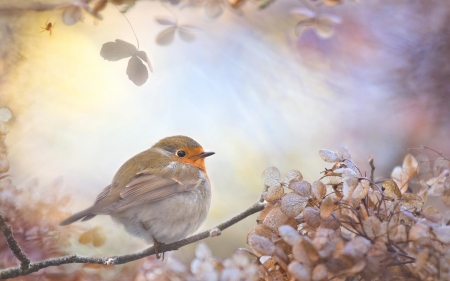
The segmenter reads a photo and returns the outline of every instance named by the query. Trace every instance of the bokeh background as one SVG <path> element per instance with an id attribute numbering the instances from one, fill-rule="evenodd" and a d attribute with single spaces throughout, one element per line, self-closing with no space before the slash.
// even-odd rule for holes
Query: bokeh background
<path id="1" fill-rule="evenodd" d="M 182 2 L 177 5 L 155 1 L 138 1 L 124 13 L 136 32 L 141 50 L 146 52 L 155 70 L 142 87 L 135 86 L 126 75 L 127 60 L 112 62 L 104 60 L 99 53 L 103 43 L 120 39 L 136 44 L 132 29 L 115 7 L 109 5 L 101 13 L 104 19 L 100 21 L 85 13 L 83 20 L 71 26 L 63 24 L 62 11 L 41 9 L 46 5 L 53 5 L 56 1 L 22 2 L 2 0 L 0 7 L 0 105 L 11 108 L 14 117 L 6 124 L 9 132 L 5 141 L 9 149 L 10 174 L 17 187 L 35 185 L 37 197 L 48 185 L 54 192 L 72 196 L 66 208 L 69 212 L 88 207 L 124 161 L 166 136 L 182 134 L 190 136 L 216 155 L 207 159 L 207 167 L 213 186 L 213 201 L 211 211 L 202 229 L 208 229 L 243 210 L 258 200 L 263 187 L 261 173 L 270 166 L 276 166 L 284 173 L 291 169 L 300 170 L 307 181 L 317 180 L 327 164 L 320 159 L 318 151 L 323 148 L 334 149 L 341 145 L 347 146 L 359 168 L 369 173 L 368 156 L 375 157 L 376 177 L 388 177 L 395 165 L 400 165 L 409 148 L 426 145 L 447 153 L 450 121 L 449 81 L 450 77 L 450 3 L 436 0 L 410 1 L 405 0 L 391 1 L 374 0 L 362 1 L 275 1 L 264 9 L 258 9 L 258 2 L 246 1 L 240 12 L 224 4 L 224 13 L 214 20 L 206 17 L 204 5 Z M 125 254 L 144 248 L 145 243 L 129 236 L 108 218 L 97 218 L 84 224 L 102 227 L 108 238 L 102 247 L 91 247 L 72 244 L 74 251 L 88 255 Z M 205 240 L 217 257 L 228 257 L 236 248 L 245 246 L 246 233 L 255 222 L 254 216 L 228 229 L 220 237 Z M 156 38 L 165 27 L 154 20 L 158 16 L 176 17 L 179 24 L 194 24 L 195 41 L 188 43 L 176 36 L 171 45 L 157 45 Z M 313 26 L 295 35 L 294 28 L 300 19 L 291 13 L 299 8 L 313 11 L 319 24 L 321 17 L 339 19 L 340 23 L 330 24 L 335 32 L 331 37 L 322 38 Z M 175 253 L 186 262 L 193 257 L 194 246 L 188 246 Z M 56 24 L 51 35 L 41 31 L 47 20 Z"/>

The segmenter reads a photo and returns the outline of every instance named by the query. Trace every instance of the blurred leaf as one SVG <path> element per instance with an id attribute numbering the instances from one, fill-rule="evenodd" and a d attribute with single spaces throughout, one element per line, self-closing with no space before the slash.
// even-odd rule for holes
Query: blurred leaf
<path id="1" fill-rule="evenodd" d="M 186 28 L 185 28 L 181 26 L 178 29 L 178 33 L 181 39 L 186 42 L 191 42 L 195 40 L 195 34 Z"/>
<path id="2" fill-rule="evenodd" d="M 126 72 L 129 78 L 135 85 L 140 86 L 144 84 L 147 81 L 148 77 L 148 71 L 147 69 L 140 59 L 136 56 L 132 56 L 129 61 L 128 64 L 127 70 Z"/>
<path id="3" fill-rule="evenodd" d="M 102 45 L 102 48 L 100 54 L 104 59 L 111 61 L 116 61 L 129 57 L 131 57 L 133 54 L 130 50 L 121 45 L 116 42 L 107 42 Z"/>
<path id="4" fill-rule="evenodd" d="M 327 162 L 332 163 L 336 162 L 340 160 L 338 155 L 333 151 L 324 149 L 321 149 L 319 152 L 319 154 L 324 161 Z"/>
<path id="5" fill-rule="evenodd" d="M 205 9 L 205 16 L 211 19 L 215 19 L 219 17 L 223 14 L 224 10 L 222 6 L 223 5 L 220 1 L 216 0 L 208 0 L 205 5 L 204 9 Z"/>
<path id="6" fill-rule="evenodd" d="M 177 20 L 170 17 L 164 16 L 158 16 L 156 17 L 155 18 L 156 22 L 157 22 L 162 25 L 167 25 L 176 26 L 177 24 Z"/>
<path id="7" fill-rule="evenodd" d="M 64 24 L 69 26 L 74 24 L 81 20 L 82 16 L 82 11 L 80 6 L 74 5 L 69 5 L 63 9 L 63 14 L 62 16 Z"/>
<path id="8" fill-rule="evenodd" d="M 157 35 L 156 42 L 159 45 L 168 45 L 172 43 L 173 42 L 176 29 L 176 27 L 174 26 L 168 28 L 163 30 Z"/>
<path id="9" fill-rule="evenodd" d="M 8 107 L 4 106 L 2 107 L 0 107 L 0 122 L 8 122 L 12 117 L 12 112 Z"/>

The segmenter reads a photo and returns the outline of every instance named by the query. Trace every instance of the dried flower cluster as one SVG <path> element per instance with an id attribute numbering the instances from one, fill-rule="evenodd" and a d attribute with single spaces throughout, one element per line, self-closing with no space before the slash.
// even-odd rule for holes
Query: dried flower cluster
<path id="1" fill-rule="evenodd" d="M 196 257 L 191 263 L 190 267 L 182 263 L 175 258 L 171 259 L 167 264 L 153 258 L 146 258 L 136 279 L 144 281 L 150 280 L 155 281 L 236 281 L 243 280 L 247 281 L 258 280 L 259 277 L 258 266 L 250 261 L 247 250 L 243 249 L 238 250 L 229 258 L 222 261 L 214 257 L 208 247 L 203 243 L 199 243 L 195 251 Z"/>
<path id="2" fill-rule="evenodd" d="M 447 226 L 449 219 L 432 206 L 424 209 L 424 204 L 428 195 L 442 195 L 444 203 L 448 204 L 448 195 L 450 191 L 449 167 L 450 161 L 445 158 L 435 159 L 432 171 L 427 169 L 428 161 L 419 162 L 411 155 L 407 155 L 402 167 L 395 168 L 391 179 L 378 183 L 362 175 L 352 160 L 349 152 L 344 146 L 335 151 L 321 150 L 320 155 L 327 162 L 334 164 L 332 168 L 325 170 L 323 180 L 310 183 L 302 178 L 301 172 L 290 170 L 282 181 L 279 170 L 273 167 L 266 170 L 262 175 L 268 190 L 262 195 L 268 203 L 258 218 L 258 224 L 249 231 L 247 241 L 258 258 L 261 280 L 450 280 L 450 226 Z M 423 169 L 428 178 L 419 182 L 420 187 L 416 193 L 411 192 L 412 178 L 424 176 Z"/>

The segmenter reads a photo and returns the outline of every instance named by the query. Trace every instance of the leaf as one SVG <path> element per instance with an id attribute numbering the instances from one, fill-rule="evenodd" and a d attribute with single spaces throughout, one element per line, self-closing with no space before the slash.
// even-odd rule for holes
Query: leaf
<path id="1" fill-rule="evenodd" d="M 191 31 L 186 28 L 182 28 L 184 27 L 182 26 L 178 28 L 178 33 L 181 39 L 185 42 L 191 42 L 195 40 L 195 34 Z"/>
<path id="2" fill-rule="evenodd" d="M 137 51 L 136 54 L 140 59 L 147 63 L 148 67 L 151 72 L 153 72 L 153 69 L 150 61 L 146 53 L 147 52 L 141 51 Z"/>
<path id="3" fill-rule="evenodd" d="M 157 35 L 156 42 L 159 45 L 169 45 L 173 42 L 176 29 L 176 27 L 174 26 L 168 28 L 163 30 Z"/>
<path id="4" fill-rule="evenodd" d="M 12 112 L 8 107 L 4 106 L 2 107 L 0 107 L 0 122 L 8 122 L 12 117 Z"/>
<path id="5" fill-rule="evenodd" d="M 101 49 L 100 54 L 105 60 L 112 61 L 117 61 L 124 58 L 130 57 L 134 54 L 131 52 L 126 48 L 122 45 L 117 44 L 117 42 L 108 42 L 103 44 Z"/>
<path id="6" fill-rule="evenodd" d="M 332 163 L 337 162 L 340 160 L 338 155 L 334 152 L 330 150 L 322 149 L 319 152 L 319 154 L 324 161 L 327 162 Z"/>
<path id="7" fill-rule="evenodd" d="M 75 5 L 71 5 L 64 8 L 62 17 L 63 19 L 64 24 L 68 26 L 73 25 L 82 19 L 82 12 L 81 7 Z"/>
<path id="8" fill-rule="evenodd" d="M 428 235 L 429 227 L 424 223 L 417 223 L 412 226 L 409 232 L 409 239 L 414 241 L 420 238 L 427 237 Z"/>
<path id="9" fill-rule="evenodd" d="M 135 54 L 137 52 L 137 48 L 132 44 L 120 39 L 116 39 L 115 41 L 118 45 L 123 47 L 124 48 L 128 50 L 133 54 Z"/>
<path id="10" fill-rule="evenodd" d="M 356 260 L 357 259 L 361 258 L 368 252 L 372 245 L 370 241 L 370 240 L 367 239 L 361 236 L 357 236 L 351 240 L 347 243 L 341 253 L 349 256 Z"/>
<path id="11" fill-rule="evenodd" d="M 208 0 L 205 5 L 204 7 L 205 9 L 205 16 L 211 19 L 215 19 L 219 17 L 223 14 L 224 10 L 220 1 L 216 0 Z"/>
<path id="12" fill-rule="evenodd" d="M 280 184 L 280 174 L 279 170 L 275 167 L 268 167 L 262 174 L 262 178 L 266 186 L 270 187 L 271 186 L 275 186 Z"/>
<path id="13" fill-rule="evenodd" d="M 135 85 L 140 86 L 144 84 L 147 81 L 148 77 L 148 71 L 144 64 L 142 62 L 138 57 L 133 55 L 130 59 L 128 63 L 127 71 L 126 72 L 129 78 Z"/>
<path id="14" fill-rule="evenodd" d="M 170 17 L 162 16 L 158 16 L 156 17 L 155 18 L 156 22 L 157 22 L 162 25 L 169 25 L 176 26 L 177 24 L 177 20 Z"/>

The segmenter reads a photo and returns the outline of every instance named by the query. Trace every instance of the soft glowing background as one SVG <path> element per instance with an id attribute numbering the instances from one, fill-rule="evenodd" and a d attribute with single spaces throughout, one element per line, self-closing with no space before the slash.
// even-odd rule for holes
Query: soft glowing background
<path id="1" fill-rule="evenodd" d="M 289 9 L 303 5 L 295 1 L 280 1 L 260 12 L 252 5 L 246 5 L 244 17 L 228 11 L 216 21 L 205 21 L 202 9 L 187 9 L 169 8 L 181 21 L 199 26 L 194 43 L 186 43 L 177 38 L 171 46 L 160 47 L 155 42 L 155 37 L 164 27 L 154 21 L 154 16 L 171 15 L 167 8 L 156 2 L 139 2 L 126 13 L 138 36 L 141 49 L 147 52 L 154 69 L 146 84 L 139 88 L 129 81 L 125 73 L 127 60 L 116 62 L 105 61 L 99 54 L 102 44 L 119 38 L 135 44 L 135 39 L 125 19 L 111 6 L 103 12 L 104 20 L 96 23 L 88 15 L 82 23 L 68 27 L 62 23 L 60 11 L 15 13 L 3 13 L 0 22 L 1 45 L 0 90 L 1 105 L 6 105 L 12 109 L 14 117 L 7 125 L 10 131 L 7 140 L 11 165 L 10 173 L 19 186 L 38 177 L 43 186 L 58 178 L 64 181 L 64 193 L 73 195 L 71 210 L 88 207 L 124 161 L 166 136 L 179 134 L 188 135 L 216 154 L 206 161 L 214 191 L 212 209 L 203 229 L 209 228 L 244 209 L 257 200 L 262 189 L 261 172 L 269 166 L 276 166 L 284 173 L 290 169 L 300 169 L 306 180 L 315 181 L 326 165 L 318 156 L 318 149 L 347 145 L 362 170 L 369 171 L 366 161 L 369 155 L 374 155 L 380 177 L 389 175 L 391 167 L 400 163 L 408 148 L 426 144 L 440 149 L 448 130 L 448 114 L 441 113 L 447 102 L 446 91 L 432 85 L 421 90 L 433 69 L 433 59 L 419 52 L 440 52 L 431 47 L 449 44 L 448 5 L 433 1 L 398 1 L 388 4 L 373 0 L 360 3 L 349 2 L 333 9 L 319 8 L 342 18 L 334 37 L 326 40 L 320 39 L 309 29 L 298 40 L 290 33 L 297 20 L 289 15 Z M 93 226 L 102 224 L 106 232 L 113 236 L 104 249 L 93 251 L 111 254 L 127 253 L 144 247 L 143 243 L 129 236 L 108 218 L 97 218 L 87 223 Z M 237 247 L 245 245 L 245 234 L 254 223 L 254 217 L 233 227 L 218 238 L 206 240 L 217 256 L 227 256 Z M 52 36 L 39 32 L 47 19 L 57 23 Z M 192 251 L 188 246 L 178 254 L 188 258 Z M 439 36 L 443 37 L 442 41 L 432 41 Z"/>

